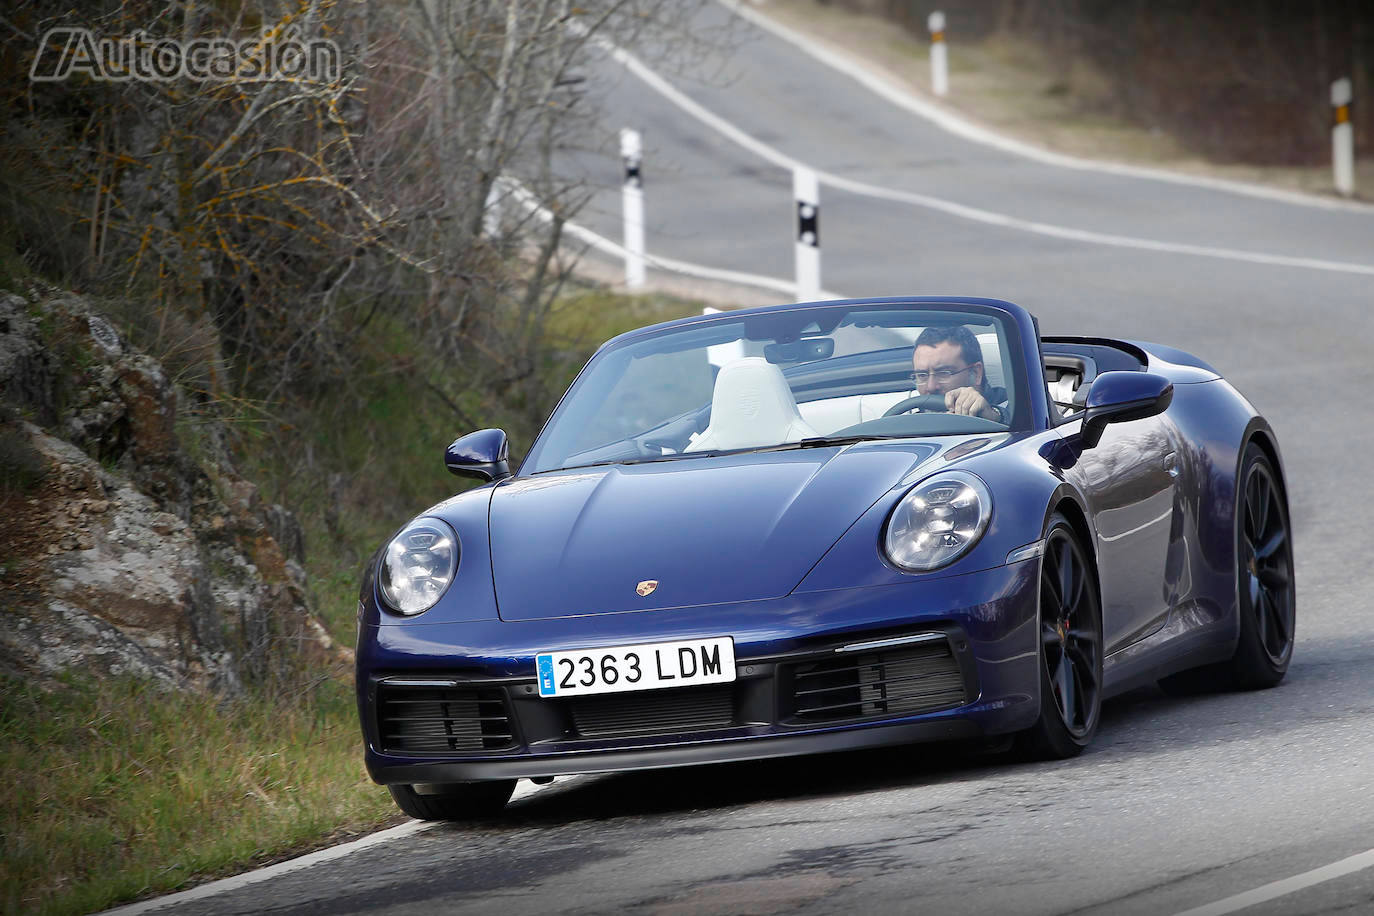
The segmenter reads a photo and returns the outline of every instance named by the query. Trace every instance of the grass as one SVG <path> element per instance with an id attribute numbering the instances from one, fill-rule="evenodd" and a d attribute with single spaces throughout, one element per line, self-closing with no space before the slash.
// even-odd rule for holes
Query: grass
<path id="1" fill-rule="evenodd" d="M 232 874 L 380 827 L 398 816 L 385 790 L 370 783 L 364 771 L 351 679 L 318 672 L 298 693 L 287 696 L 251 695 L 226 704 L 204 696 L 157 692 L 135 680 L 100 683 L 75 679 L 48 693 L 19 682 L 0 682 L 0 765 L 15 778 L 0 804 L 0 905 L 6 913 L 81 914 Z M 245 403 L 243 418 L 226 417 L 239 442 L 236 458 L 244 475 L 259 485 L 263 498 L 290 506 L 305 529 L 312 604 L 334 639 L 353 645 L 357 590 L 363 564 L 382 540 L 410 516 L 467 485 L 442 467 L 442 448 L 465 428 L 422 388 L 414 340 L 399 327 L 370 333 L 351 370 L 355 383 L 315 395 L 307 408 Z M 627 296 L 576 286 L 559 301 L 550 321 L 553 342 L 543 368 L 549 389 L 562 389 L 601 340 L 636 326 L 700 312 L 700 303 L 659 295 Z M 462 407 L 480 422 L 503 426 L 503 416 L 482 412 L 482 401 L 461 391 Z M 201 420 L 193 418 L 180 426 L 181 434 L 195 441 Z"/>
<path id="2" fill-rule="evenodd" d="M 234 872 L 288 850 L 318 845 L 337 833 L 367 830 L 395 814 L 388 795 L 366 779 L 358 752 L 358 731 L 350 688 L 323 678 L 305 696 L 251 697 L 224 706 L 207 696 L 157 692 L 145 683 L 129 680 L 100 683 L 72 680 L 51 694 L 19 682 L 4 683 L 0 695 L 0 767 L 14 778 L 0 808 L 0 883 L 4 912 L 85 913 L 146 894 L 173 890 L 191 881 Z"/>

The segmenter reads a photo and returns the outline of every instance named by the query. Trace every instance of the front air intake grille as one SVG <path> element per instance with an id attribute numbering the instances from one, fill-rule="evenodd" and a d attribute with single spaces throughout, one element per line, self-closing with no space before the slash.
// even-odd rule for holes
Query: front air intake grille
<path id="1" fill-rule="evenodd" d="M 378 685 L 378 717 L 382 751 L 390 753 L 426 755 L 507 749 L 516 745 L 502 693 L 500 689 L 438 686 L 401 686 L 382 683 Z"/>
<path id="2" fill-rule="evenodd" d="M 826 721 L 881 716 L 911 715 L 956 707 L 966 702 L 963 676 L 957 661 L 952 655 L 946 642 L 876 652 L 847 654 L 792 666 L 792 717 L 807 721 Z"/>
<path id="3" fill-rule="evenodd" d="M 569 701 L 569 709 L 575 729 L 581 737 L 621 737 L 697 731 L 728 727 L 734 723 L 733 685 L 723 684 L 577 698 Z"/>

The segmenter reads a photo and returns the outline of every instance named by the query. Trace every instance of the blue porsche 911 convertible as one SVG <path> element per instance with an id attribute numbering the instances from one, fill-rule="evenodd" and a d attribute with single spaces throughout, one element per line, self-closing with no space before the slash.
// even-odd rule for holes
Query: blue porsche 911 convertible
<path id="1" fill-rule="evenodd" d="M 1041 337 L 1030 313 L 1002 300 L 908 298 L 822 302 L 712 314 L 636 330 L 605 343 L 580 372 L 514 474 L 502 430 L 475 431 L 448 446 L 447 469 L 488 482 L 426 510 L 399 530 L 370 563 L 361 589 L 356 681 L 368 771 L 409 815 L 429 819 L 465 818 L 499 810 L 518 779 L 753 759 L 924 741 L 1005 737 L 1031 757 L 1068 758 L 1092 741 L 1105 697 L 1156 681 L 1171 688 L 1275 686 L 1287 672 L 1295 633 L 1295 588 L 1285 480 L 1274 432 L 1252 406 L 1205 361 L 1164 345 L 1084 337 Z"/>

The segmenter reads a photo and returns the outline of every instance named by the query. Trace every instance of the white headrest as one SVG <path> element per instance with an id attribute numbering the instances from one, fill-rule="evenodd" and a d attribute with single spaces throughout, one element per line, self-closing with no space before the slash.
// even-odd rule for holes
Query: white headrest
<path id="1" fill-rule="evenodd" d="M 795 442 L 818 434 L 799 415 L 794 398 L 780 369 L 761 357 L 746 357 L 732 361 L 721 368 L 715 382 L 710 421 L 706 430 L 686 450 L 745 448 Z"/>

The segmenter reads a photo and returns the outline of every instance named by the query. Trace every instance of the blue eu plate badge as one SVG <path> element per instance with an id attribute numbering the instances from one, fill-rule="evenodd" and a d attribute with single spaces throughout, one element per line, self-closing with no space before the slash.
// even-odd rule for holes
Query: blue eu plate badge
<path id="1" fill-rule="evenodd" d="M 555 694 L 554 673 L 553 659 L 551 655 L 538 655 L 537 664 L 540 696 L 551 696 Z"/>

